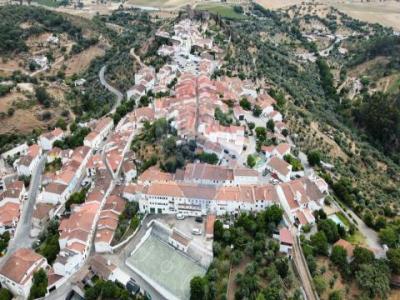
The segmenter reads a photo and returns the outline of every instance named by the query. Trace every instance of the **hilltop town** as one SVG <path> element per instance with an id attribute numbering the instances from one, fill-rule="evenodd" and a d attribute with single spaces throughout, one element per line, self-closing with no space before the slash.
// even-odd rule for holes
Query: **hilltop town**
<path id="1" fill-rule="evenodd" d="M 121 65 L 105 64 L 96 69 L 96 79 L 112 101 L 101 107 L 100 103 L 86 98 L 87 86 L 94 83 L 94 78 L 75 77 L 73 88 L 83 105 L 81 110 L 75 106 L 74 121 L 68 126 L 50 126 L 31 139 L 13 145 L 0 154 L 0 289 L 11 298 L 88 299 L 356 299 L 360 296 L 386 298 L 391 292 L 389 284 L 399 284 L 398 273 L 396 205 L 381 213 L 394 222 L 381 221 L 380 215 L 371 215 L 369 223 L 361 207 L 366 201 L 369 211 L 377 208 L 335 170 L 350 161 L 349 151 L 332 158 L 318 148 L 326 143 L 339 147 L 339 141 L 319 132 L 312 134 L 320 143 L 310 150 L 311 138 L 303 132 L 319 127 L 307 121 L 301 101 L 312 110 L 309 97 L 291 104 L 293 94 L 286 93 L 257 69 L 253 71 L 241 58 L 232 66 L 232 58 L 244 49 L 234 27 L 228 28 L 223 19 L 204 10 L 196 12 L 189 9 L 176 18 L 147 27 L 149 37 L 141 47 L 129 48 L 129 57 L 134 78 L 116 84 L 121 75 Z M 335 65 L 350 51 L 346 40 L 364 37 L 366 31 L 333 34 L 312 28 L 304 21 L 302 31 L 290 30 L 303 44 L 293 46 L 297 69 L 307 69 L 307 64 L 317 64 L 324 82 L 321 95 L 340 96 L 332 86 L 333 78 L 324 59 L 333 58 Z M 268 23 L 278 16 L 258 5 L 246 2 L 246 12 L 233 5 L 234 12 Z M 356 100 L 362 93 L 361 80 L 354 78 L 342 81 L 345 96 Z M 147 26 L 148 16 L 134 10 L 119 17 Z M 254 57 L 262 55 L 251 41 Z M 283 18 L 288 18 L 297 8 L 292 7 Z M 285 39 L 273 33 L 271 39 Z M 282 53 L 270 56 L 278 60 Z"/>

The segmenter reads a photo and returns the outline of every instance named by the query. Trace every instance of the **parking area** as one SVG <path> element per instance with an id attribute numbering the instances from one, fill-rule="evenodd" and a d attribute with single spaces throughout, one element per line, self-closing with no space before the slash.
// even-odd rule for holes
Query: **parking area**
<path id="1" fill-rule="evenodd" d="M 175 215 L 160 215 L 155 219 L 166 225 L 170 228 L 174 228 L 174 227 L 187 236 L 191 238 L 199 245 L 211 251 L 212 251 L 212 240 L 207 240 L 205 236 L 205 223 L 206 219 L 204 217 L 202 223 L 196 222 L 195 217 L 186 217 L 182 220 L 178 220 Z M 195 228 L 200 229 L 201 231 L 201 235 L 193 235 L 191 231 Z"/>

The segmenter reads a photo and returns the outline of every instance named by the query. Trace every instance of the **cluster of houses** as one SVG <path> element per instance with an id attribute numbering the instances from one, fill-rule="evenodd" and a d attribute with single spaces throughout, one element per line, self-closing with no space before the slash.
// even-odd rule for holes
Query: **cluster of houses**
<path id="1" fill-rule="evenodd" d="M 0 194 L 0 235 L 7 231 L 9 232 L 12 237 L 19 220 L 21 211 L 25 200 L 27 195 L 23 181 L 14 181 L 4 185 L 4 190 Z"/>
<path id="2" fill-rule="evenodd" d="M 324 180 L 318 177 L 304 177 L 294 180 L 277 184 L 262 183 L 259 173 L 255 170 L 244 168 L 234 168 L 200 163 L 188 164 L 184 170 L 180 170 L 174 174 L 165 173 L 153 167 L 147 170 L 139 176 L 136 184 L 130 184 L 125 187 L 123 196 L 130 201 L 138 201 L 141 213 L 179 214 L 188 216 L 198 216 L 210 214 L 218 215 L 231 214 L 238 214 L 243 211 L 254 212 L 260 211 L 274 204 L 281 205 L 290 221 L 299 225 L 311 224 L 315 222 L 312 212 L 322 208 L 324 199 L 328 192 L 328 188 Z"/>

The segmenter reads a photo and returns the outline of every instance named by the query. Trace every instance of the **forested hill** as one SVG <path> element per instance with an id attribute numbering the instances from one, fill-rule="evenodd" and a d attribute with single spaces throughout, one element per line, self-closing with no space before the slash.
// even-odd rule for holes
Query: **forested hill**
<path id="1" fill-rule="evenodd" d="M 225 32 L 224 37 L 219 33 L 214 38 L 226 51 L 223 67 L 215 75 L 235 75 L 257 81 L 259 86 L 276 95 L 281 91 L 286 95 L 286 103 L 279 108 L 289 121 L 291 136 L 298 150 L 308 153 L 318 150 L 324 162 L 334 164 L 334 170 L 328 171 L 320 167 L 319 171 L 337 192 L 340 199 L 377 231 L 396 219 L 400 194 L 399 141 L 399 85 L 400 74 L 398 50 L 399 38 L 388 28 L 355 20 L 332 8 L 317 4 L 305 4 L 278 11 L 269 11 L 257 5 L 253 6 L 251 14 L 241 20 L 227 20 L 216 16 L 215 32 Z M 383 225 L 382 216 L 386 218 Z"/>
<path id="2" fill-rule="evenodd" d="M 96 38 L 87 39 L 83 36 L 81 28 L 71 23 L 67 18 L 60 14 L 52 12 L 43 8 L 27 6 L 2 6 L 0 9 L 0 55 L 9 55 L 9 54 L 22 52 L 28 50 L 26 43 L 27 39 L 32 36 L 47 32 L 58 34 L 66 33 L 71 39 L 77 43 L 76 50 L 81 50 L 97 42 Z"/>

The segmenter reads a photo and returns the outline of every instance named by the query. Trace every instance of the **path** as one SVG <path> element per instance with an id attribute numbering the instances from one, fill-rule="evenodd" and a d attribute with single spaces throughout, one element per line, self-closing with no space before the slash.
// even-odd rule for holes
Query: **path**
<path id="1" fill-rule="evenodd" d="M 141 60 L 140 56 L 136 55 L 134 51 L 134 48 L 131 48 L 130 51 L 130 55 L 138 62 L 141 67 L 142 68 L 146 67 L 144 63 Z"/>
<path id="2" fill-rule="evenodd" d="M 299 277 L 302 283 L 302 286 L 306 296 L 306 300 L 319 300 L 317 295 L 313 288 L 312 278 L 310 273 L 306 262 L 300 245 L 297 236 L 297 229 L 292 226 L 291 231 L 294 243 L 293 246 L 293 261 L 299 274 Z"/>
<path id="3" fill-rule="evenodd" d="M 108 91 L 112 93 L 117 97 L 117 101 L 114 104 L 111 110 L 110 109 L 110 114 L 113 114 L 118 106 L 119 106 L 123 98 L 123 93 L 118 90 L 106 82 L 104 74 L 106 69 L 106 65 L 104 65 L 99 72 L 99 78 L 101 83 Z"/>

